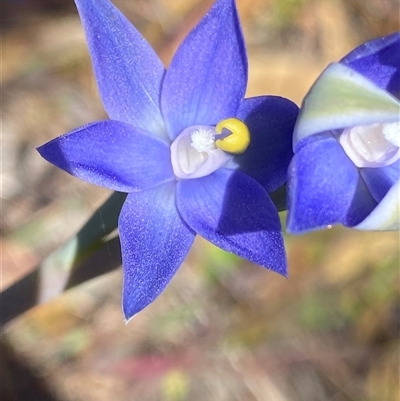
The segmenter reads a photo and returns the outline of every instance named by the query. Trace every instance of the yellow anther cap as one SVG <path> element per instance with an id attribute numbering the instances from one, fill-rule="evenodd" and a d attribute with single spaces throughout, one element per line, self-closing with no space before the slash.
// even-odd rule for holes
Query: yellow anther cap
<path id="1" fill-rule="evenodd" d="M 234 154 L 240 154 L 244 152 L 248 147 L 250 143 L 250 133 L 247 126 L 240 120 L 235 118 L 229 118 L 219 122 L 215 129 L 218 134 L 222 133 L 223 129 L 230 130 L 231 134 L 221 139 L 217 139 L 215 142 L 215 146 L 226 152 Z"/>

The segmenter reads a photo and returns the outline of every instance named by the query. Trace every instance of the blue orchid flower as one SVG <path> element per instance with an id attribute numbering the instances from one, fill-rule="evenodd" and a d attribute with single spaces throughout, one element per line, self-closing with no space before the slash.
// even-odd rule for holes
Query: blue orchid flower
<path id="1" fill-rule="evenodd" d="M 294 132 L 294 156 L 289 168 L 288 189 L 288 208 L 287 229 L 294 233 L 329 227 L 336 223 L 362 230 L 399 230 L 400 224 L 400 71 L 400 32 L 365 43 L 358 47 L 337 63 L 330 64 L 317 80 L 304 100 Z"/>
<path id="2" fill-rule="evenodd" d="M 151 303 L 165 288 L 188 253 L 197 233 L 219 247 L 281 274 L 287 275 L 284 245 L 277 210 L 269 195 L 286 183 L 286 171 L 292 156 L 291 140 L 298 109 L 294 103 L 281 97 L 266 96 L 244 99 L 247 81 L 247 56 L 234 0 L 218 0 L 180 45 L 167 71 L 144 38 L 108 0 L 75 0 L 84 27 L 100 94 L 110 120 L 94 122 L 61 136 L 37 149 L 44 158 L 67 172 L 88 182 L 128 194 L 118 219 L 123 263 L 123 308 L 126 320 Z"/>

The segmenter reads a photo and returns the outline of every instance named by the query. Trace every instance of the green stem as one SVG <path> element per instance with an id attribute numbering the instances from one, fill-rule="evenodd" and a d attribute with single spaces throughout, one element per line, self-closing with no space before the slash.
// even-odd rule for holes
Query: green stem
<path id="1" fill-rule="evenodd" d="M 117 228 L 118 218 L 122 205 L 126 198 L 126 194 L 114 192 L 110 197 L 92 216 L 79 232 L 67 242 L 52 253 L 30 273 L 13 285 L 0 293 L 0 327 L 35 306 L 45 302 L 57 296 L 67 289 L 117 268 L 121 263 L 121 258 L 119 237 L 108 240 L 104 238 Z"/>

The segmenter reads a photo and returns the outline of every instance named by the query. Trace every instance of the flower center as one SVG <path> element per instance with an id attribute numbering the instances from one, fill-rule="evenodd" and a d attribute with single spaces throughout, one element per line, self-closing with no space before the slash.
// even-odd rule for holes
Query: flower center
<path id="1" fill-rule="evenodd" d="M 174 173 L 176 177 L 186 179 L 198 178 L 209 175 L 224 165 L 237 154 L 243 153 L 247 148 L 250 142 L 250 135 L 246 125 L 236 118 L 231 118 L 222 121 L 215 126 L 203 126 L 199 125 L 188 127 L 180 133 L 172 143 L 170 148 L 171 154 L 171 161 Z"/>
<path id="2" fill-rule="evenodd" d="M 384 124 L 378 123 L 370 125 L 358 126 L 351 128 L 346 128 L 341 135 L 339 139 L 340 143 L 347 154 L 357 167 L 383 167 L 391 164 L 400 158 L 400 122 L 395 123 Z"/>

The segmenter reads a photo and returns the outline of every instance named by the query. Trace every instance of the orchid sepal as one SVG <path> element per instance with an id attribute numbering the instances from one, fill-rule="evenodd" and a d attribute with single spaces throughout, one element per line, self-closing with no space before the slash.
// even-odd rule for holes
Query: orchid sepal
<path id="1" fill-rule="evenodd" d="M 375 123 L 391 123 L 399 121 L 400 109 L 400 104 L 399 100 L 347 66 L 339 63 L 332 63 L 325 70 L 314 84 L 304 101 L 294 130 L 293 145 L 295 151 L 304 139 L 322 132 L 356 126 L 367 125 Z"/>

